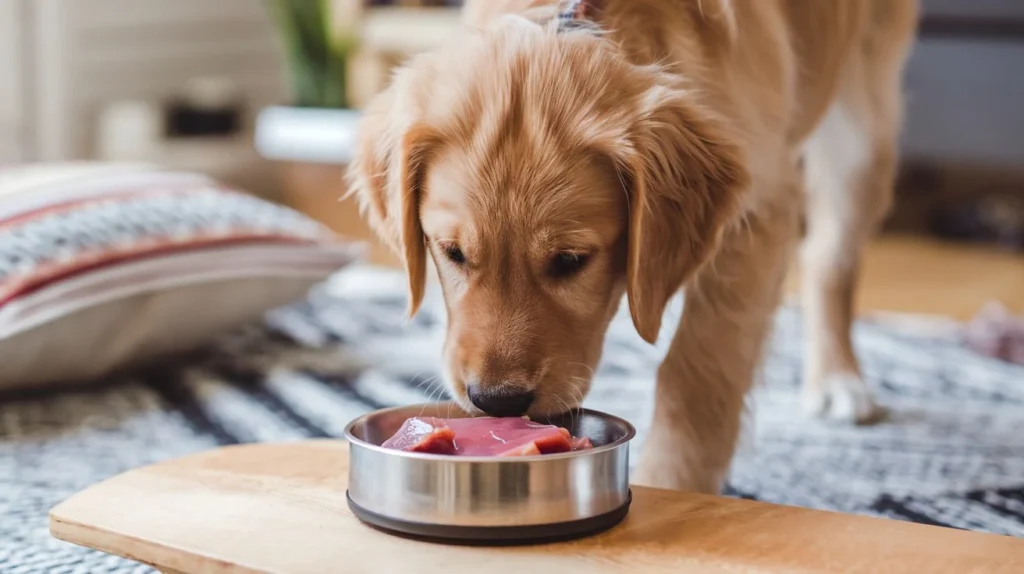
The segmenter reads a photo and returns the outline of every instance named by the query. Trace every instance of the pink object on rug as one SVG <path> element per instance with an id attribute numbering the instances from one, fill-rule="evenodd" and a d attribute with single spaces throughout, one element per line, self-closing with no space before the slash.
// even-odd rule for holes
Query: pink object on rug
<path id="1" fill-rule="evenodd" d="M 406 420 L 398 431 L 381 446 L 387 448 L 404 451 L 463 456 L 525 456 L 566 452 L 594 448 L 587 437 L 572 437 L 568 430 L 557 426 L 538 423 L 519 417 L 496 418 L 488 417 L 444 419 L 433 417 L 413 417 Z"/>
<path id="2" fill-rule="evenodd" d="M 994 302 L 986 305 L 967 326 L 964 339 L 967 346 L 976 352 L 1013 363 L 1024 365 L 1024 316 L 1014 316 L 1003 304 Z"/>

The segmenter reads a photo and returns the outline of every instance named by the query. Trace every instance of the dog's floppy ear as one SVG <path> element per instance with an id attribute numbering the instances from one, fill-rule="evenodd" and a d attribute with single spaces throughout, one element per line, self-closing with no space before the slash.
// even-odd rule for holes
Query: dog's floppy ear
<path id="1" fill-rule="evenodd" d="M 410 316 L 414 315 L 422 302 L 426 277 L 426 244 L 419 217 L 419 206 L 426 159 L 437 139 L 431 129 L 418 121 L 414 103 L 406 95 L 412 80 L 410 71 L 404 69 L 394 79 L 391 85 L 367 106 L 359 127 L 356 152 L 348 170 L 349 194 L 355 195 L 371 227 L 392 250 L 402 258 L 408 278 Z"/>
<path id="2" fill-rule="evenodd" d="M 627 263 L 627 291 L 631 315 L 638 333 L 651 344 L 657 339 L 666 303 L 714 252 L 726 223 L 737 213 L 740 198 L 749 180 L 741 150 L 713 118 L 683 91 L 656 86 L 647 92 L 629 136 L 631 152 L 625 157 L 630 210 Z"/>

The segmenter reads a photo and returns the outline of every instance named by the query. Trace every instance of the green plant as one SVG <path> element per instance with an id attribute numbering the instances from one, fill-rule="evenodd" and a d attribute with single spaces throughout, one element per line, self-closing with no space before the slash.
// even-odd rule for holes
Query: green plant
<path id="1" fill-rule="evenodd" d="M 306 107 L 341 108 L 346 107 L 346 63 L 348 55 L 354 46 L 354 38 L 349 34 L 339 34 L 332 31 L 331 0 L 266 0 L 284 45 L 294 100 L 291 105 Z"/>

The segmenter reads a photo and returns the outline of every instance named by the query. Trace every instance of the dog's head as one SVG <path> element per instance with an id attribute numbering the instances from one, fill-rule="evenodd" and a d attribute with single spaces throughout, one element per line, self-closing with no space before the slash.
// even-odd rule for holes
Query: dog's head
<path id="1" fill-rule="evenodd" d="M 625 290 L 636 329 L 646 341 L 656 340 L 667 301 L 713 251 L 726 221 L 734 214 L 747 177 L 740 151 L 712 117 L 659 69 L 628 64 L 609 41 L 586 31 L 563 33 L 518 17 L 503 17 L 487 30 L 476 32 L 446 49 L 414 58 L 396 74 L 391 85 L 367 108 L 349 181 L 373 227 L 403 258 L 409 280 L 410 312 L 415 314 L 423 295 L 428 256 L 434 260 L 450 317 L 444 356 L 447 384 L 456 401 L 494 415 L 548 415 L 575 408 L 584 397 L 601 353 L 604 332 Z"/>

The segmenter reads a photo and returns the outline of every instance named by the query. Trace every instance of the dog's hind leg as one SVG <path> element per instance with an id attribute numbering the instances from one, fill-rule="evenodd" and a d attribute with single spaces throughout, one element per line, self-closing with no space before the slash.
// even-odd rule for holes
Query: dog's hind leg
<path id="1" fill-rule="evenodd" d="M 801 255 L 806 348 L 803 390 L 804 411 L 827 420 L 851 423 L 869 422 L 879 413 L 860 372 L 851 341 L 855 285 L 864 247 L 888 211 L 892 201 L 897 157 L 897 141 L 902 112 L 901 75 L 910 35 L 906 29 L 885 29 L 894 22 L 910 22 L 904 13 L 903 18 L 891 19 L 872 28 L 852 56 L 840 92 L 823 121 L 806 144 L 804 166 L 807 191 L 806 234 Z M 888 5 L 876 3 L 875 20 L 885 17 L 888 10 L 908 5 L 899 2 Z"/>

